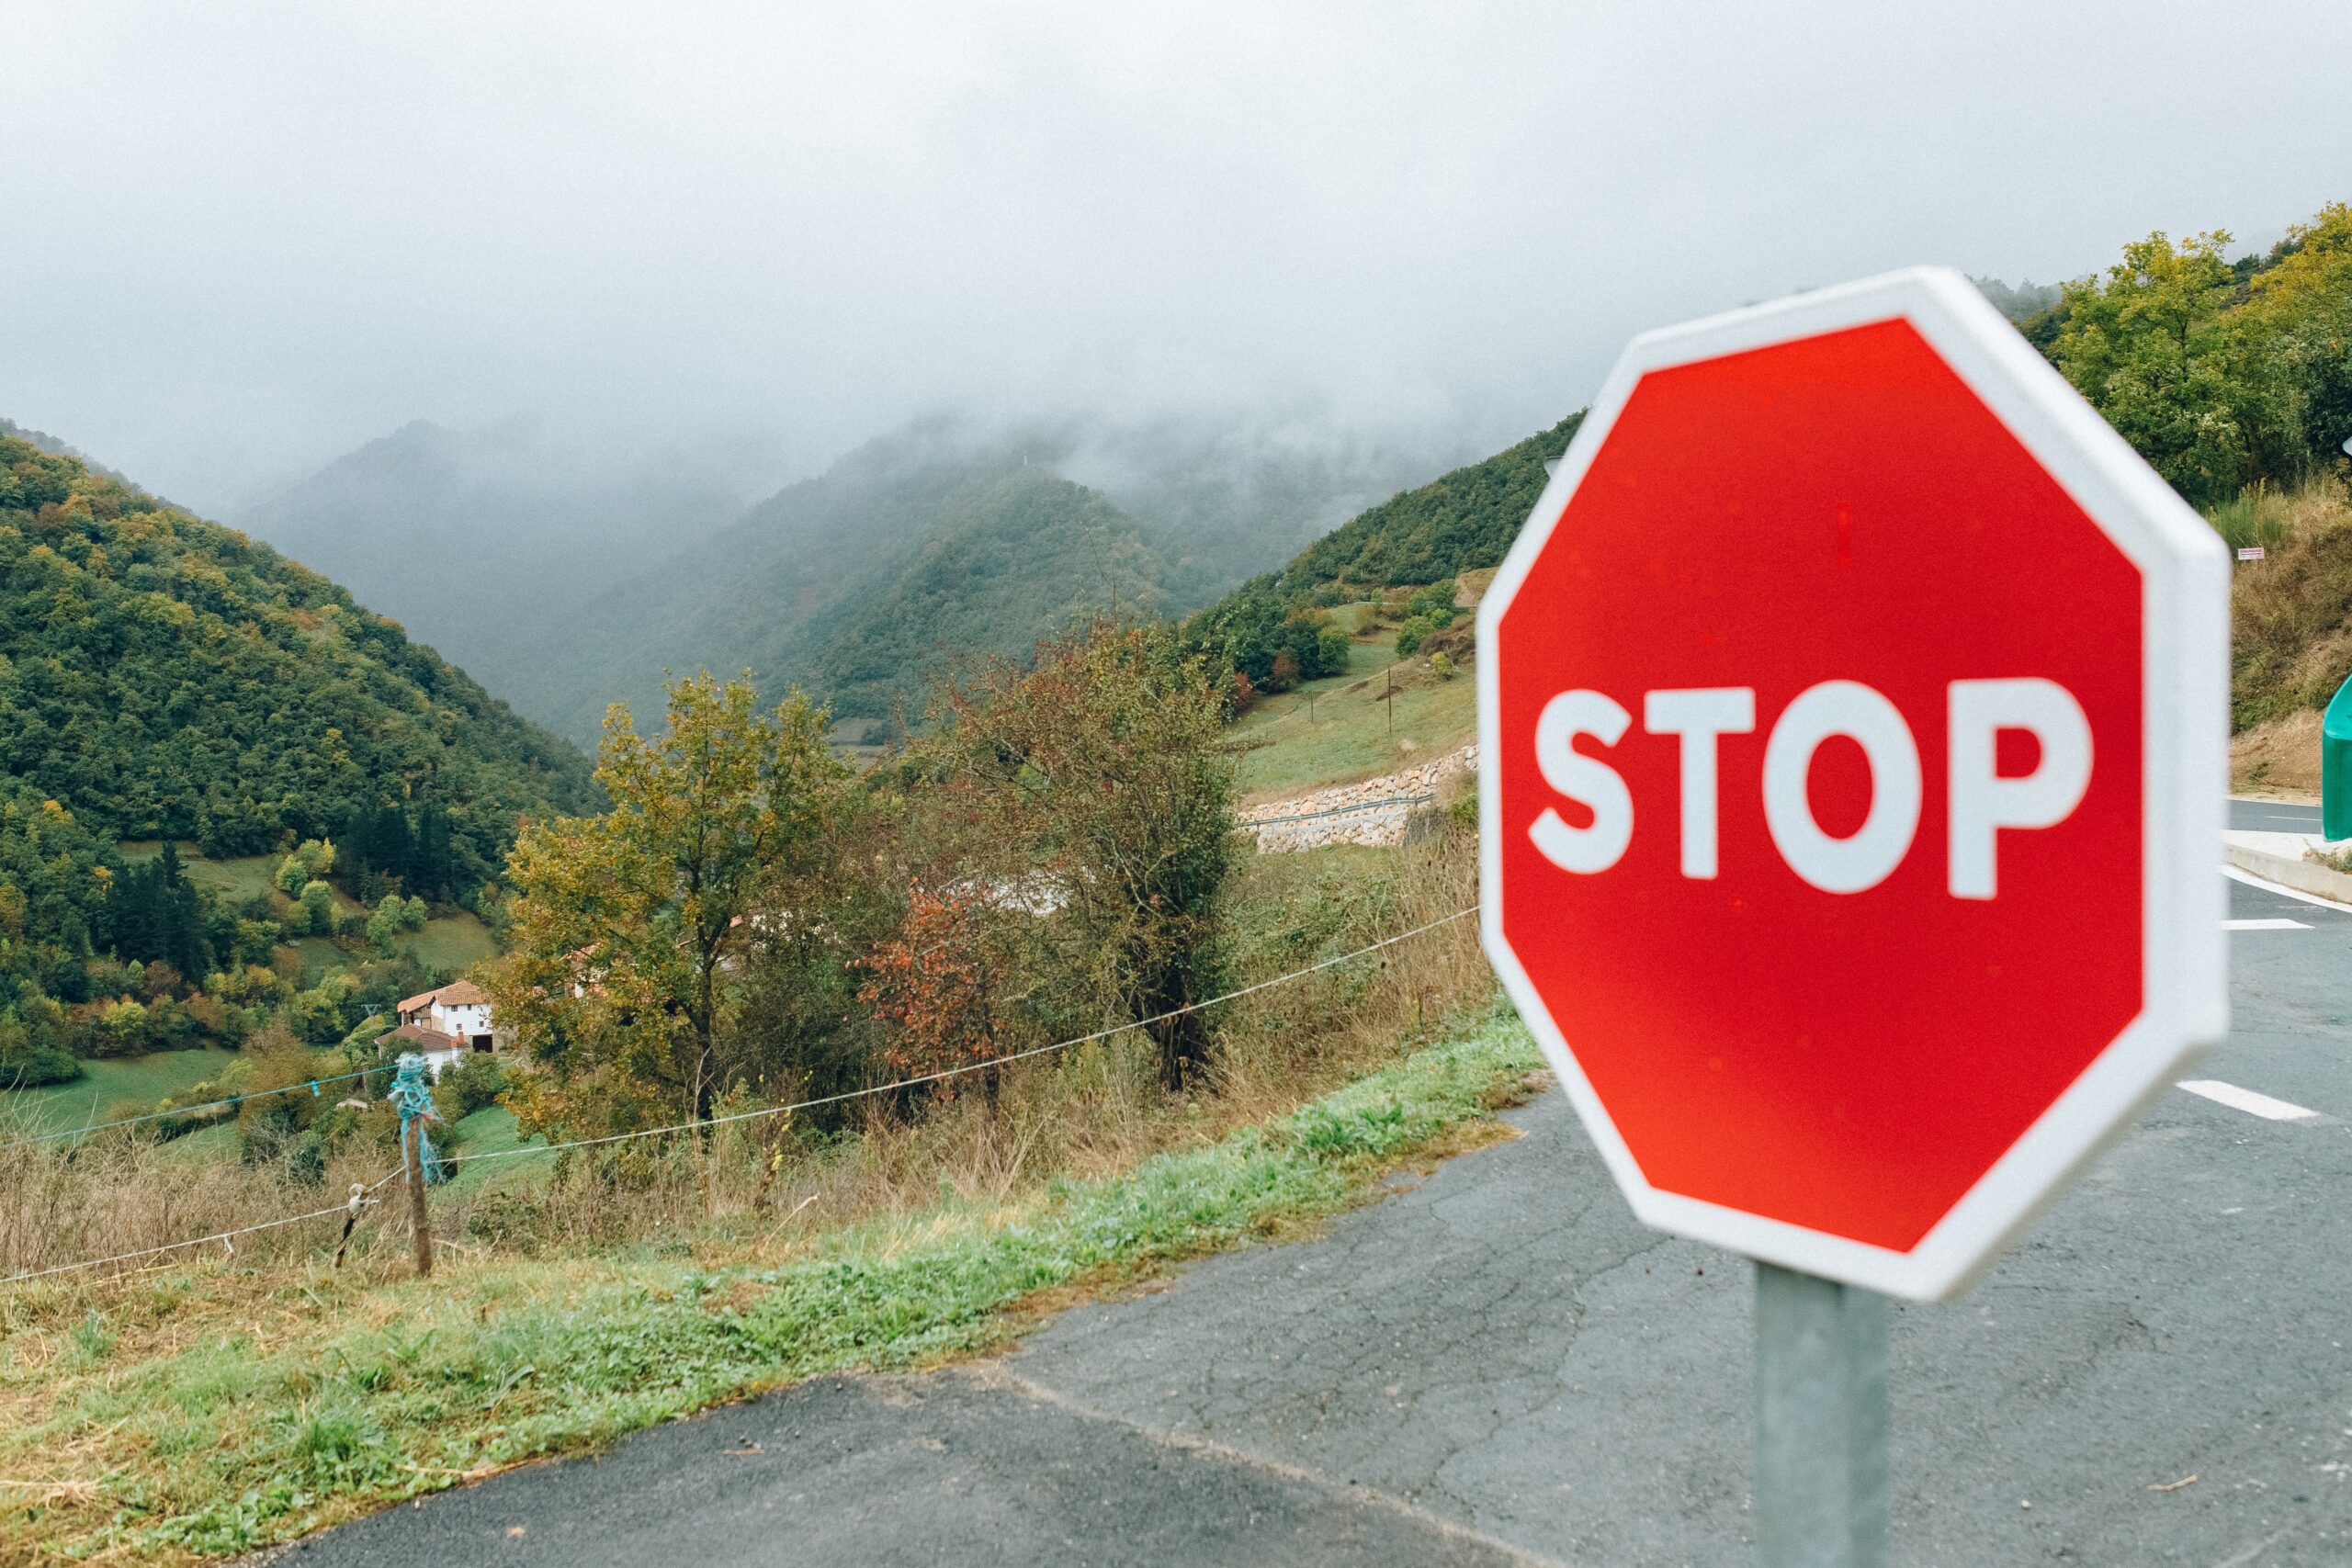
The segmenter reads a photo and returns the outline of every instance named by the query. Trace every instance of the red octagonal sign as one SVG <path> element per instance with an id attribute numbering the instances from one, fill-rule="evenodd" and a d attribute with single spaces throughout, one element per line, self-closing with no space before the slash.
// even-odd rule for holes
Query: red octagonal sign
<path id="1" fill-rule="evenodd" d="M 1620 362 L 1487 595 L 1479 615 L 1485 945 L 1641 1218 L 1653 1225 L 1847 1282 L 1924 1299 L 1955 1290 L 2191 1049 L 2224 1030 L 2222 890 L 2227 565 L 2220 540 L 1956 273 L 1917 269 L 1642 337 Z"/>

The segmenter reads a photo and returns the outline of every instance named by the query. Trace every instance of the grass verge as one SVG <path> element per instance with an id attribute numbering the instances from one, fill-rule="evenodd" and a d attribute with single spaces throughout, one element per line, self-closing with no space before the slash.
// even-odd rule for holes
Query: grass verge
<path id="1" fill-rule="evenodd" d="M 680 1414 L 832 1370 L 918 1366 L 997 1344 L 1040 1293 L 1121 1282 L 1182 1260 L 1309 1224 L 1362 1200 L 1383 1171 L 1418 1154 L 1467 1145 L 1540 1061 L 1530 1037 L 1498 1008 L 1391 1066 L 1284 1114 L 1201 1145 L 1159 1154 L 1123 1175 L 1053 1181 L 1001 1205 L 954 1201 L 815 1238 L 785 1260 L 731 1260 L 685 1237 L 598 1258 L 454 1258 L 430 1282 L 400 1278 L 388 1258 L 337 1276 L 318 1264 L 280 1269 L 263 1300 L 199 1287 L 202 1266 L 142 1276 L 75 1319 L 31 1293 L 0 1304 L 0 1556 L 82 1560 L 104 1552 L 175 1562 L 242 1551 L 545 1455 L 586 1450 Z"/>

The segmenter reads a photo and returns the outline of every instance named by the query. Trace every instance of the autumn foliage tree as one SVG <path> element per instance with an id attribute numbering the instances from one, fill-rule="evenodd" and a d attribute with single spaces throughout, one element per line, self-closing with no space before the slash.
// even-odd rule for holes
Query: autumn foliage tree
<path id="1" fill-rule="evenodd" d="M 642 739 L 619 704 L 608 716 L 596 774 L 614 805 L 603 816 L 558 818 L 526 830 L 509 860 L 511 953 L 494 971 L 490 988 L 500 1015 L 545 1073 L 532 1076 L 511 1098 L 526 1128 L 620 1129 L 709 1115 L 716 1098 L 742 1076 L 724 1048 L 746 992 L 748 964 L 762 933 L 793 920 L 795 879 L 824 852 L 828 831 L 850 777 L 823 743 L 828 716 L 797 693 L 771 713 L 758 712 L 749 678 L 720 683 L 706 672 L 670 684 L 664 733 Z"/>
<path id="2" fill-rule="evenodd" d="M 943 708 L 944 791 L 963 812 L 972 840 L 975 896 L 991 908 L 1021 912 L 1050 952 L 1039 988 L 1059 994 L 1061 1006 L 1038 1011 L 1070 1022 L 1082 1007 L 1105 1022 L 1142 1021 L 1158 1047 L 1162 1082 L 1178 1089 L 1210 1059 L 1208 1020 L 1191 1008 L 1215 993 L 1222 966 L 1221 903 L 1233 862 L 1233 761 L 1222 744 L 1232 678 L 1224 661 L 1185 649 L 1173 627 L 1096 622 L 1040 646 L 1029 670 L 999 662 L 951 692 Z"/>
<path id="3" fill-rule="evenodd" d="M 979 1069 L 1019 1049 L 1019 1025 L 1011 1016 L 1022 985 L 1018 962 L 996 928 L 1001 916 L 979 891 L 968 886 L 956 889 L 911 888 L 900 929 L 853 962 L 864 977 L 856 995 L 880 1029 L 876 1065 L 894 1080 L 955 1073 L 933 1089 L 937 1098 L 954 1098 L 960 1078 L 978 1078 L 993 1101 L 998 1075 Z"/>

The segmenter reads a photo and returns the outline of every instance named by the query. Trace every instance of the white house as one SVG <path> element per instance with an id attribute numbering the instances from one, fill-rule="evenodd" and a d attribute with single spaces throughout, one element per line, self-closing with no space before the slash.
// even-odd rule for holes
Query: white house
<path id="1" fill-rule="evenodd" d="M 436 1079 L 444 1067 L 469 1053 L 490 1053 L 496 1049 L 497 1040 L 490 1000 L 472 982 L 461 980 L 403 999 L 396 1005 L 399 1026 L 378 1039 L 379 1043 L 416 1051 L 424 1056 L 429 1069 Z"/>

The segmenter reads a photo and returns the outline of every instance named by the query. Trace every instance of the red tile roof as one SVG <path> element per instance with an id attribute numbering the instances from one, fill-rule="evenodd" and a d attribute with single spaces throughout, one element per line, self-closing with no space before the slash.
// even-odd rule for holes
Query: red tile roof
<path id="1" fill-rule="evenodd" d="M 464 1048 L 464 1042 L 458 1037 L 414 1024 L 403 1024 L 377 1037 L 377 1044 L 385 1044 L 395 1040 L 416 1046 L 428 1053 L 457 1051 Z"/>
<path id="2" fill-rule="evenodd" d="M 436 1003 L 448 1007 L 487 1004 L 490 998 L 470 981 L 461 980 L 402 999 L 397 1004 L 396 1011 L 403 1015 Z"/>

